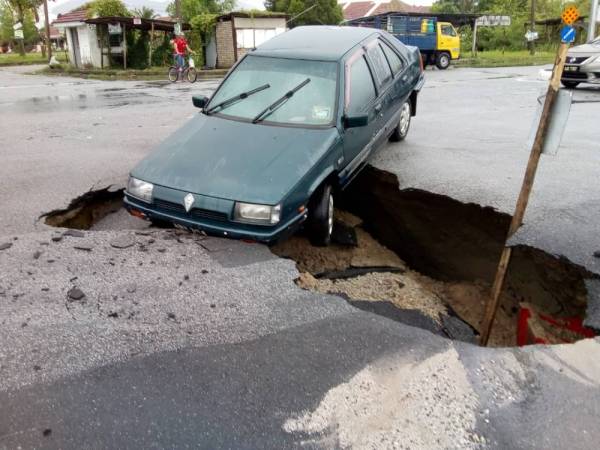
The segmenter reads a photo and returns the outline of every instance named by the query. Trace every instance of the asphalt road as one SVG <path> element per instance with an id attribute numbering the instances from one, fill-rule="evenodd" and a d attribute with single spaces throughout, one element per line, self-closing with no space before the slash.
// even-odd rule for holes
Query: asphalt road
<path id="1" fill-rule="evenodd" d="M 429 332 L 352 307 L 341 298 L 302 291 L 292 282 L 298 274 L 292 262 L 276 258 L 263 246 L 163 231 L 89 231 L 83 237 L 65 236 L 35 220 L 42 212 L 66 206 L 70 200 L 91 187 L 124 182 L 128 169 L 156 143 L 194 113 L 189 94 L 210 91 L 215 83 L 169 85 L 132 82 L 103 82 L 23 76 L 10 69 L 0 70 L 0 159 L 0 244 L 12 244 L 0 252 L 0 448 L 344 448 L 596 448 L 600 435 L 600 342 L 592 339 L 574 345 L 515 349 L 485 349 L 444 339 Z M 541 88 L 536 69 L 432 71 L 408 141 L 382 150 L 376 161 L 401 175 L 401 187 L 418 186 L 466 200 L 508 209 L 520 180 L 519 164 L 493 155 L 510 148 L 528 133 L 517 108 L 509 109 L 525 91 L 532 97 Z M 594 204 L 592 168 L 598 157 L 586 151 L 587 164 L 569 160 L 565 164 L 589 185 L 580 191 Z M 478 123 L 495 127 L 484 140 L 476 134 Z M 465 132 L 456 132 L 460 119 L 440 113 L 459 112 Z M 508 171 L 500 181 L 492 180 L 504 163 Z M 509 112 L 501 122 L 494 119 L 498 108 Z M 422 175 L 427 160 L 433 165 L 428 175 Z M 498 134 L 498 129 L 513 130 L 517 135 Z M 501 109 L 491 97 L 503 99 Z"/>

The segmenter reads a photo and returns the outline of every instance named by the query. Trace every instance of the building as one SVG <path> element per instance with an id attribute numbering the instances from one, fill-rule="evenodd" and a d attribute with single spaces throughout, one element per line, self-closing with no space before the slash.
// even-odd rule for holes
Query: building
<path id="1" fill-rule="evenodd" d="M 214 55 L 211 52 L 210 43 L 207 49 L 207 62 L 210 67 L 210 60 L 216 56 L 216 68 L 229 68 L 245 54 L 258 46 L 275 35 L 285 32 L 288 15 L 281 13 L 264 12 L 248 13 L 244 12 L 232 12 L 218 17 L 216 25 Z"/>
<path id="2" fill-rule="evenodd" d="M 376 0 L 372 1 L 350 0 L 342 0 L 339 3 L 343 13 L 345 22 L 361 18 L 395 12 L 410 13 L 427 13 L 431 11 L 430 7 L 410 5 L 399 0 Z"/>
<path id="3" fill-rule="evenodd" d="M 87 9 L 80 8 L 64 14 L 60 14 L 51 26 L 63 32 L 66 38 L 70 62 L 77 67 L 91 66 L 100 67 L 101 61 L 100 49 L 98 45 L 98 41 L 96 37 L 95 26 L 91 26 L 85 23 L 87 16 Z"/>

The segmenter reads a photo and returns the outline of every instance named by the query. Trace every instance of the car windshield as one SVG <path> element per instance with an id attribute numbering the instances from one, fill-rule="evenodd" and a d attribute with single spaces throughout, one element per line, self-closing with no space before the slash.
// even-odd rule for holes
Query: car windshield
<path id="1" fill-rule="evenodd" d="M 243 92 L 250 91 L 261 85 L 269 84 L 269 88 L 260 91 L 216 112 L 221 115 L 252 120 L 267 107 L 306 80 L 311 79 L 301 90 L 268 116 L 264 122 L 298 125 L 327 125 L 332 123 L 335 108 L 336 92 L 337 64 L 332 62 L 277 58 L 247 55 L 223 83 L 208 106 L 216 105 Z"/>

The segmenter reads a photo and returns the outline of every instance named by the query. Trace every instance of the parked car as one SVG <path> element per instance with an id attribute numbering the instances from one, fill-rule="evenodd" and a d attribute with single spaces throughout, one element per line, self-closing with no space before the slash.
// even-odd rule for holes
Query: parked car
<path id="1" fill-rule="evenodd" d="M 370 155 L 390 138 L 396 141 L 404 139 L 409 131 L 410 121 L 417 111 L 417 98 L 424 81 L 418 49 L 405 46 L 385 31 L 350 27 L 311 26 L 296 28 L 273 38 L 243 57 L 230 71 L 211 98 L 195 96 L 192 103 L 203 110 L 160 145 L 131 171 L 125 195 L 125 206 L 133 215 L 156 222 L 166 221 L 222 236 L 272 242 L 295 231 L 304 222 L 315 245 L 328 245 L 331 236 L 336 192 L 345 187 L 366 164 Z"/>
<path id="2" fill-rule="evenodd" d="M 590 83 L 600 83 L 600 37 L 597 37 L 596 39 L 588 43 L 570 48 L 567 55 L 566 61 L 561 80 L 562 84 L 568 88 L 576 88 L 581 82 Z"/>

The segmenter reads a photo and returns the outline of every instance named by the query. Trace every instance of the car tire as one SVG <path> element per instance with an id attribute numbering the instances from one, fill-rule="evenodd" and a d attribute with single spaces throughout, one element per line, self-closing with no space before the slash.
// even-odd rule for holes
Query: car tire
<path id="1" fill-rule="evenodd" d="M 410 127 L 411 117 L 411 106 L 408 100 L 403 103 L 400 112 L 400 118 L 398 124 L 390 136 L 389 140 L 393 142 L 401 141 L 405 139 L 408 133 Z"/>
<path id="2" fill-rule="evenodd" d="M 580 83 L 580 82 L 575 81 L 561 80 L 562 85 L 566 88 L 569 89 L 573 89 L 577 87 Z"/>
<path id="3" fill-rule="evenodd" d="M 311 243 L 315 246 L 325 246 L 329 245 L 333 228 L 333 217 L 334 211 L 332 187 L 328 184 L 325 184 L 316 192 L 312 200 L 311 208 L 309 210 L 309 236 Z"/>
<path id="4" fill-rule="evenodd" d="M 445 52 L 441 52 L 436 55 L 436 59 L 435 63 L 439 70 L 446 70 L 450 65 L 451 58 L 449 54 Z"/>

